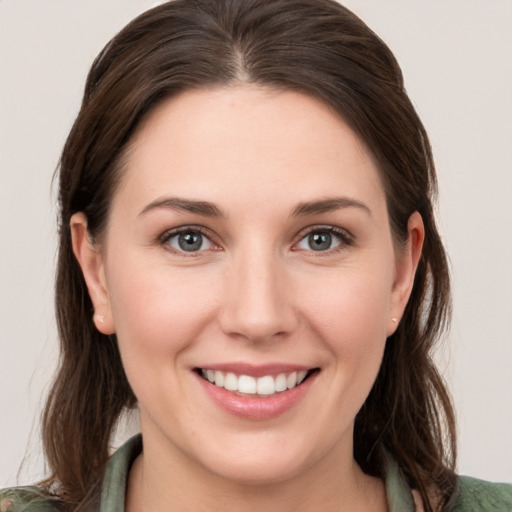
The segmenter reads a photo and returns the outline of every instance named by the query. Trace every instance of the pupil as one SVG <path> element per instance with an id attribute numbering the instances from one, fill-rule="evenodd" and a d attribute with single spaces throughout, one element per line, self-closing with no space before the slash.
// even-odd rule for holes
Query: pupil
<path id="1" fill-rule="evenodd" d="M 330 248 L 332 239 L 331 234 L 326 232 L 320 233 L 314 233 L 309 236 L 309 244 L 311 249 L 315 251 L 319 251 L 326 250 Z"/>
<path id="2" fill-rule="evenodd" d="M 180 248 L 185 251 L 195 251 L 200 249 L 202 244 L 202 236 L 201 234 L 189 232 L 190 233 L 185 233 L 180 235 L 178 240 Z"/>

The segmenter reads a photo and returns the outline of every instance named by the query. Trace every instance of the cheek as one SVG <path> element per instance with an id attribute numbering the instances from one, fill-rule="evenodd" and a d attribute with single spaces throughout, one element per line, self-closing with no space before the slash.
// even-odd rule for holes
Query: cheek
<path id="1" fill-rule="evenodd" d="M 299 292 L 304 299 L 304 308 L 309 318 L 309 323 L 325 334 L 324 338 L 328 338 L 334 346 L 349 350 L 358 348 L 386 338 L 386 330 L 388 322 L 391 292 L 391 283 L 390 279 L 379 277 L 369 272 L 344 270 L 335 275 L 330 277 L 329 282 L 322 286 L 308 286 L 308 293 Z"/>
<path id="2" fill-rule="evenodd" d="M 214 286 L 210 275 L 188 269 L 177 269 L 163 265 L 139 265 L 137 261 L 125 261 L 121 265 L 117 265 L 108 277 L 111 303 L 117 337 L 124 357 L 142 357 L 142 362 L 152 355 L 161 356 L 176 353 L 186 347 L 197 335 L 206 321 L 212 317 L 215 306 Z"/>
<path id="3" fill-rule="evenodd" d="M 326 291 L 321 292 L 319 287 L 312 287 L 307 295 L 304 291 L 300 294 L 308 299 L 303 311 L 307 311 L 309 325 L 314 329 L 317 339 L 322 340 L 324 350 L 330 354 L 334 364 L 335 378 L 339 388 L 346 391 L 353 390 L 345 396 L 351 397 L 355 414 L 365 399 L 371 388 L 379 370 L 386 342 L 386 332 L 388 323 L 391 285 L 391 277 L 385 273 L 372 272 L 366 267 L 366 272 L 354 270 L 340 272 L 337 276 L 333 276 Z"/>

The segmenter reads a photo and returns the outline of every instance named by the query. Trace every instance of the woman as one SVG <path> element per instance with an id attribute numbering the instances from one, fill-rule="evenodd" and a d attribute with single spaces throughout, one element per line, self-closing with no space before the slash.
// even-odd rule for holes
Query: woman
<path id="1" fill-rule="evenodd" d="M 44 442 L 52 476 L 38 488 L 5 495 L 2 508 L 15 510 L 26 502 L 36 510 L 416 510 L 476 510 L 473 496 L 476 492 L 484 510 L 511 510 L 511 489 L 455 477 L 455 426 L 449 397 L 429 355 L 449 316 L 449 282 L 446 260 L 431 211 L 436 182 L 428 138 L 404 90 L 399 66 L 386 46 L 354 15 L 331 0 L 253 1 L 182 1 L 166 3 L 134 20 L 100 53 L 89 75 L 82 107 L 62 154 L 60 170 L 61 229 L 56 304 L 64 358 L 44 412 Z M 143 435 L 130 441 L 109 460 L 109 440 L 121 412 L 137 405 Z"/>

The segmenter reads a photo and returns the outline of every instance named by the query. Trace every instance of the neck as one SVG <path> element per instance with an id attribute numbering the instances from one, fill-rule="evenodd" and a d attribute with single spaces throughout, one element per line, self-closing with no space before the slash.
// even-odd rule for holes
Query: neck
<path id="1" fill-rule="evenodd" d="M 383 482 L 363 473 L 352 456 L 352 452 L 337 446 L 328 455 L 306 470 L 280 481 L 261 483 L 237 482 L 223 477 L 198 464 L 191 463 L 186 455 L 174 449 L 171 457 L 162 456 L 165 452 L 160 442 L 152 444 L 144 439 L 144 450 L 134 463 L 129 476 L 125 511 L 130 512 L 162 511 L 205 512 L 212 510 L 246 512 L 268 511 L 285 512 L 302 512 L 318 510 L 320 503 L 322 512 L 387 512 L 386 496 Z"/>

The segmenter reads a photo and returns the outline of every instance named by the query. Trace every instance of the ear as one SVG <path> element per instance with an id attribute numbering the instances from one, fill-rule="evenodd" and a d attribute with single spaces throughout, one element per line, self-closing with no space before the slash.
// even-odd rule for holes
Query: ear
<path id="1" fill-rule="evenodd" d="M 390 311 L 390 318 L 388 322 L 388 328 L 387 337 L 394 333 L 403 314 L 413 288 L 415 274 L 421 257 L 425 234 L 424 224 L 421 216 L 418 212 L 414 212 L 410 217 L 408 223 L 408 236 L 406 244 L 396 256 L 396 269 L 395 278 L 392 291 Z"/>
<path id="2" fill-rule="evenodd" d="M 88 230 L 87 217 L 81 212 L 75 214 L 71 217 L 70 224 L 73 251 L 82 271 L 94 309 L 93 321 L 100 332 L 107 335 L 115 333 L 115 329 L 111 309 L 110 301 L 104 267 L 103 256 L 101 250 L 92 240 Z"/>

